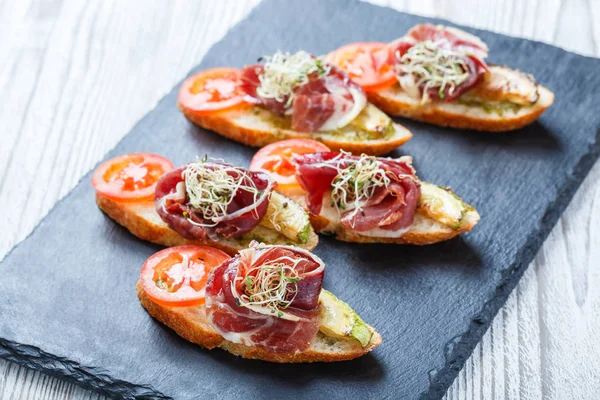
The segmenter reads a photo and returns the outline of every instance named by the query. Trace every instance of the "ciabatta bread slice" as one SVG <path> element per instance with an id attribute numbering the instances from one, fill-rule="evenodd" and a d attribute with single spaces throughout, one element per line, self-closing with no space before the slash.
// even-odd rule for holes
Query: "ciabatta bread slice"
<path id="1" fill-rule="evenodd" d="M 408 118 L 440 126 L 494 132 L 509 131 L 521 128 L 537 120 L 545 110 L 551 106 L 554 100 L 554 94 L 549 90 L 541 85 L 537 85 L 539 97 L 536 102 L 530 105 L 519 106 L 510 102 L 501 103 L 497 101 L 487 102 L 483 101 L 479 104 L 473 101 L 465 102 L 460 99 L 450 102 L 436 100 L 422 104 L 421 99 L 410 96 L 398 83 L 390 87 L 367 93 L 369 101 L 389 115 Z M 492 66 L 498 70 L 515 76 L 515 71 L 503 66 Z"/>
<path id="2" fill-rule="evenodd" d="M 367 346 L 363 347 L 358 341 L 331 337 L 319 332 L 308 350 L 292 353 L 279 353 L 270 351 L 257 347 L 234 343 L 226 340 L 215 331 L 209 323 L 205 314 L 204 306 L 182 307 L 169 307 L 157 304 L 150 299 L 138 283 L 137 288 L 137 293 L 141 303 L 150 315 L 175 331 L 178 335 L 191 342 L 202 346 L 208 349 L 220 348 L 240 357 L 282 363 L 328 362 L 350 360 L 366 354 L 379 345 L 382 339 L 372 326 L 368 326 L 373 335 Z"/>
<path id="3" fill-rule="evenodd" d="M 192 244 L 199 245 L 205 245 L 217 248 L 231 255 L 236 254 L 239 250 L 247 248 L 253 239 L 267 244 L 286 245 L 292 245 L 309 250 L 313 249 L 318 243 L 318 237 L 311 227 L 306 243 L 300 243 L 292 240 L 274 229 L 259 225 L 250 232 L 238 238 L 227 239 L 223 238 L 218 241 L 207 240 L 203 241 L 186 239 L 170 228 L 160 217 L 156 211 L 153 202 L 129 202 L 117 201 L 96 193 L 96 200 L 98 207 L 112 219 L 129 230 L 132 234 L 141 239 L 167 247 Z"/>
<path id="4" fill-rule="evenodd" d="M 340 223 L 339 215 L 335 209 L 328 205 L 327 201 L 323 202 L 321 213 L 316 215 L 309 212 L 311 223 L 317 233 L 328 233 L 334 235 L 338 240 L 350 242 L 365 243 L 388 243 L 418 245 L 426 245 L 448 240 L 462 233 L 470 231 L 478 222 L 480 217 L 477 211 L 471 206 L 465 203 L 449 189 L 440 187 L 426 182 L 421 182 L 421 199 L 417 207 L 412 225 L 398 233 L 382 230 L 376 232 L 362 233 L 350 229 Z M 294 201 L 308 210 L 304 196 L 293 196 Z"/>
<path id="5" fill-rule="evenodd" d="M 388 243 L 418 245 L 427 245 L 448 240 L 464 232 L 470 231 L 477 223 L 480 218 L 479 214 L 474 210 L 468 211 L 460 228 L 454 229 L 433 219 L 417 209 L 412 225 L 398 237 L 374 236 L 365 236 L 365 235 L 347 228 L 340 223 L 339 220 L 331 219 L 321 215 L 311 215 L 311 222 L 316 232 L 333 234 L 339 240 L 348 242 L 365 243 Z"/>
<path id="6" fill-rule="evenodd" d="M 359 155 L 363 153 L 371 155 L 379 155 L 388 153 L 408 141 L 412 136 L 411 132 L 399 124 L 393 122 L 383 113 L 372 105 L 368 104 L 363 112 L 361 123 L 365 127 L 365 131 L 354 130 L 351 125 L 334 132 L 323 132 L 305 133 L 292 130 L 285 121 L 263 107 L 259 106 L 248 106 L 243 108 L 206 115 L 198 115 L 185 108 L 180 103 L 180 109 L 189 120 L 202 127 L 213 131 L 225 137 L 250 146 L 261 147 L 274 142 L 286 139 L 300 138 L 317 140 L 325 144 L 333 151 L 344 150 Z M 377 137 L 378 130 L 390 132 L 382 137 Z M 374 132 L 376 135 L 365 135 L 367 131 Z"/>

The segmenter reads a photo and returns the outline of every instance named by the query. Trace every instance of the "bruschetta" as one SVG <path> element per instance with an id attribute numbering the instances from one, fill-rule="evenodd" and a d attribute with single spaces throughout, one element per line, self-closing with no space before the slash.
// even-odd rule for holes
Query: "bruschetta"
<path id="1" fill-rule="evenodd" d="M 488 55 L 488 47 L 482 40 L 475 36 L 454 28 L 425 24 L 415 26 L 403 37 L 391 43 L 356 43 L 345 46 L 328 55 L 327 60 L 347 72 L 353 80 L 362 86 L 370 102 L 389 115 L 409 118 L 441 126 L 487 131 L 508 131 L 518 129 L 535 121 L 553 103 L 554 95 L 550 90 L 536 83 L 533 76 L 506 66 L 488 64 L 485 60 Z"/>
<path id="2" fill-rule="evenodd" d="M 93 174 L 92 183 L 96 191 L 96 203 L 103 212 L 140 239 L 166 246 L 175 246 L 188 244 L 212 246 L 232 255 L 247 247 L 253 239 L 268 244 L 293 245 L 310 250 L 317 246 L 318 238 L 311 226 L 307 212 L 293 201 L 272 190 L 276 185 L 267 174 L 252 172 L 220 162 L 203 159 L 177 168 L 168 160 L 158 155 L 147 153 L 134 153 L 113 158 L 100 165 Z"/>
<path id="3" fill-rule="evenodd" d="M 259 147 L 284 139 L 297 138 L 309 138 L 323 142 L 332 149 L 343 149 L 353 153 L 382 154 L 387 153 L 409 140 L 413 135 L 368 101 L 362 88 L 350 80 L 344 71 L 304 51 L 293 54 L 279 52 L 262 58 L 265 63 L 248 66 L 243 69 L 219 68 L 202 71 L 188 78 L 179 89 L 178 106 L 185 116 L 194 123 L 228 138 L 247 145 Z"/>
<path id="4" fill-rule="evenodd" d="M 396 158 L 383 158 L 365 155 L 355 156 L 345 152 L 329 152 L 321 143 L 305 140 L 301 142 L 297 140 L 279 142 L 265 147 L 256 154 L 249 169 L 270 174 L 274 180 L 281 183 L 278 190 L 293 198 L 309 212 L 311 222 L 316 232 L 332 234 L 339 240 L 364 243 L 373 242 L 424 245 L 447 240 L 472 229 L 480 219 L 476 210 L 455 194 L 452 190 L 422 181 L 418 178 L 412 165 L 412 158 L 407 156 Z"/>
<path id="5" fill-rule="evenodd" d="M 220 348 L 240 357 L 281 363 L 326 362 L 349 360 L 365 355 L 381 343 L 381 337 L 372 326 L 366 324 L 350 306 L 322 288 L 325 265 L 318 257 L 305 250 L 289 246 L 269 246 L 252 243 L 250 247 L 241 251 L 232 258 L 217 249 L 201 246 L 182 246 L 165 249 L 151 256 L 142 268 L 137 286 L 137 293 L 143 307 L 154 317 L 185 339 L 208 349 Z"/>

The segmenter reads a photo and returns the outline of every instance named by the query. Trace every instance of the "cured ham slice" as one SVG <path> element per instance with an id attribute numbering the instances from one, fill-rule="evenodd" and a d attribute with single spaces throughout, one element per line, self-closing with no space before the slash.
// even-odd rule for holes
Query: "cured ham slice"
<path id="1" fill-rule="evenodd" d="M 304 250 L 286 246 L 268 246 L 252 244 L 250 248 L 242 251 L 235 257 L 230 259 L 211 271 L 206 288 L 206 311 L 208 320 L 216 331 L 229 341 L 250 346 L 257 346 L 273 352 L 287 352 L 302 351 L 308 348 L 318 332 L 321 320 L 318 300 L 324 276 L 324 264 L 319 258 Z M 280 278 L 274 278 L 270 274 L 270 270 L 280 274 Z M 281 278 L 287 282 L 283 290 L 279 285 Z M 256 287 L 262 287 L 257 295 Z M 266 291 L 272 296 L 260 294 Z"/>
<path id="2" fill-rule="evenodd" d="M 395 231 L 406 228 L 413 223 L 415 209 L 420 197 L 420 190 L 411 177 L 403 177 L 397 182 L 393 182 L 386 188 L 381 188 L 377 190 L 375 194 L 369 201 L 361 212 L 354 213 L 348 212 L 341 219 L 341 223 L 345 226 L 359 232 L 380 228 L 386 230 Z"/>
<path id="3" fill-rule="evenodd" d="M 396 231 L 410 226 L 413 222 L 415 210 L 420 199 L 420 187 L 414 169 L 406 160 L 400 159 L 378 158 L 372 158 L 367 162 L 376 162 L 380 170 L 379 175 L 384 174 L 388 179 L 387 185 L 375 186 L 369 196 L 361 201 L 360 209 L 353 208 L 352 205 L 337 205 L 340 212 L 340 222 L 346 227 L 356 231 L 361 232 L 379 228 L 385 230 Z M 344 153 L 324 152 L 294 156 L 294 162 L 298 165 L 296 176 L 300 183 L 307 192 L 307 204 L 310 212 L 317 215 L 321 213 L 324 202 L 335 202 L 331 195 L 334 181 L 341 179 L 340 172 L 352 168 L 357 168 L 355 162 L 361 158 Z M 356 185 L 367 185 L 364 181 Z M 354 186 L 349 185 L 349 190 Z M 350 174 L 356 174 L 355 170 Z"/>
<path id="4" fill-rule="evenodd" d="M 229 196 L 223 204 L 227 209 L 220 215 L 207 216 L 205 211 L 191 205 L 185 178 L 183 173 L 189 166 L 180 167 L 164 175 L 157 184 L 155 192 L 155 207 L 160 217 L 174 230 L 185 238 L 201 240 L 221 236 L 229 238 L 241 235 L 250 231 L 258 225 L 267 212 L 269 197 L 273 184 L 268 175 L 260 172 L 254 172 L 218 163 L 206 163 L 203 167 L 213 171 L 222 169 L 239 187 L 223 188 L 221 193 L 224 197 Z"/>
<path id="5" fill-rule="evenodd" d="M 263 106 L 279 115 L 284 115 L 286 111 L 286 107 L 285 106 L 288 101 L 288 98 L 284 98 L 279 101 L 273 98 L 260 97 L 257 93 L 257 89 L 261 83 L 259 77 L 264 70 L 264 66 L 260 64 L 246 66 L 242 71 L 240 80 L 241 82 L 241 88 L 246 95 L 246 100 L 251 103 L 258 104 L 262 104 Z"/>
<path id="6" fill-rule="evenodd" d="M 475 86 L 482 76 L 489 68 L 484 60 L 488 54 L 488 46 L 475 36 L 451 27 L 435 26 L 430 24 L 416 25 L 403 37 L 392 44 L 392 48 L 397 60 L 397 68 L 401 85 L 410 91 L 407 85 L 418 85 L 421 91 L 426 90 L 430 97 L 438 98 L 448 102 L 455 100 L 471 88 Z M 404 77 L 407 72 L 406 61 L 411 60 L 412 55 L 408 50 L 421 43 L 429 43 L 430 48 L 439 48 L 453 52 L 436 59 L 453 59 L 461 65 L 463 72 L 468 74 L 466 79 L 461 79 L 460 83 L 453 85 L 439 83 L 433 86 L 429 86 L 425 89 L 426 84 L 423 79 L 419 82 Z"/>
<path id="7" fill-rule="evenodd" d="M 294 88 L 292 102 L 289 101 L 289 96 L 281 99 L 260 96 L 257 90 L 261 83 L 259 77 L 264 70 L 264 65 L 257 64 L 245 67 L 241 76 L 242 88 L 251 102 L 261 104 L 270 110 L 281 116 L 291 115 L 291 128 L 300 132 L 315 132 L 321 130 L 333 130 L 346 124 L 354 118 L 366 104 L 366 97 L 361 87 L 350 80 L 347 74 L 337 67 L 329 66 L 326 74 L 310 73 L 307 83 Z"/>
<path id="8" fill-rule="evenodd" d="M 428 40 L 435 42 L 445 42 L 444 46 L 466 55 L 474 56 L 480 59 L 485 59 L 488 55 L 488 48 L 486 44 L 477 37 L 461 30 L 452 27 L 436 26 L 429 24 L 422 24 L 411 28 L 405 36 L 398 41 L 398 48 L 402 55 L 411 47 L 420 42 Z"/>

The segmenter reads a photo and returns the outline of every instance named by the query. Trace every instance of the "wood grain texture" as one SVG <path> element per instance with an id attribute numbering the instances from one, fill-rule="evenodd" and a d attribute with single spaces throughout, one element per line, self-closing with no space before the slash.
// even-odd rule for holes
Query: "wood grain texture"
<path id="1" fill-rule="evenodd" d="M 205 52 L 254 6 L 258 1 L 115 1 L 37 0 L 16 2 L 8 0 L 0 2 L 0 75 L 0 135 L 0 259 L 14 244 L 25 237 L 59 198 L 63 197 L 77 182 L 178 80 L 200 61 Z M 600 274 L 597 267 L 600 253 L 600 165 L 595 166 L 519 284 L 446 395 L 446 399 L 590 399 L 600 392 Z M 428 0 L 374 1 L 403 11 L 448 19 L 454 22 L 551 43 L 582 54 L 600 56 L 600 2 L 594 0 L 476 1 Z M 36 372 L 0 360 L 0 398 L 22 399 L 53 398 L 98 398 L 102 397 Z"/>

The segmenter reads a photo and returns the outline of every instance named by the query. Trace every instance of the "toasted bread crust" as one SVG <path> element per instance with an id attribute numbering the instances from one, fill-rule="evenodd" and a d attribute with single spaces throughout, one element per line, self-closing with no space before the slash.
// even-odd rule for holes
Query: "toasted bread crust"
<path id="1" fill-rule="evenodd" d="M 394 136 L 388 139 L 359 141 L 343 140 L 335 140 L 322 137 L 318 134 L 304 133 L 286 129 L 279 129 L 275 127 L 267 129 L 241 124 L 239 119 L 240 113 L 252 113 L 252 107 L 247 107 L 240 110 L 228 111 L 206 115 L 198 115 L 180 106 L 183 113 L 190 121 L 204 128 L 215 132 L 232 140 L 254 147 L 262 147 L 271 143 L 287 139 L 297 138 L 318 140 L 325 144 L 333 151 L 344 150 L 359 155 L 363 153 L 371 155 L 380 155 L 388 153 L 400 146 L 412 138 L 412 133 L 405 128 L 398 124 L 394 124 L 397 132 Z"/>
<path id="2" fill-rule="evenodd" d="M 393 116 L 404 117 L 440 126 L 481 131 L 496 132 L 504 132 L 519 129 L 537 120 L 548 107 L 553 103 L 554 95 L 547 89 L 540 86 L 541 100 L 535 105 L 528 108 L 528 112 L 518 113 L 513 116 L 504 116 L 500 118 L 491 118 L 484 116 L 471 115 L 457 112 L 451 112 L 439 107 L 435 103 L 422 106 L 417 103 L 400 101 L 397 97 L 391 96 L 389 90 L 382 90 L 368 93 L 369 101 L 386 113 Z"/>
<path id="3" fill-rule="evenodd" d="M 137 294 L 141 304 L 148 312 L 153 317 L 172 329 L 183 338 L 189 341 L 200 345 L 208 349 L 212 349 L 219 346 L 224 342 L 224 338 L 215 331 L 212 328 L 207 322 L 201 319 L 192 319 L 190 313 L 186 319 L 186 313 L 173 312 L 174 308 L 160 305 L 152 301 L 142 288 L 139 282 L 136 284 Z M 202 306 L 197 308 L 204 308 Z"/>
<path id="4" fill-rule="evenodd" d="M 339 223 L 335 223 L 322 216 L 311 214 L 310 216 L 311 222 L 316 232 L 320 233 L 325 232 L 335 235 L 336 239 L 342 241 L 358 243 L 384 243 L 397 244 L 420 245 L 428 245 L 448 240 L 463 233 L 471 230 L 479 220 L 479 215 L 474 211 L 474 221 L 463 225 L 460 229 L 456 229 L 447 228 L 425 233 L 421 232 L 408 231 L 400 237 L 378 237 L 364 236 L 357 232 L 348 229 Z"/>
<path id="5" fill-rule="evenodd" d="M 247 243 L 237 242 L 234 240 L 225 240 L 217 242 L 208 239 L 204 241 L 186 239 L 170 228 L 156 215 L 155 217 L 156 221 L 149 219 L 147 213 L 152 212 L 155 214 L 153 202 L 143 203 L 132 203 L 115 201 L 96 192 L 96 201 L 100 209 L 119 224 L 128 229 L 134 236 L 147 241 L 168 247 L 183 245 L 204 245 L 217 248 L 231 255 L 235 255 L 238 251 L 247 247 Z M 308 241 L 304 244 L 295 244 L 299 247 L 309 250 L 313 249 L 318 244 L 318 237 L 314 231 L 311 231 Z"/>
<path id="6" fill-rule="evenodd" d="M 350 350 L 342 351 L 327 351 L 316 349 L 314 343 L 307 351 L 292 353 L 277 353 L 256 347 L 233 343 L 226 340 L 215 331 L 206 320 L 204 313 L 204 306 L 196 307 L 185 307 L 179 308 L 162 306 L 152 301 L 138 283 L 136 287 L 138 296 L 142 305 L 150 315 L 175 331 L 178 335 L 191 342 L 202 346 L 208 349 L 212 349 L 218 347 L 243 358 L 254 359 L 280 363 L 295 363 L 328 362 L 351 360 L 366 354 L 381 344 L 381 337 L 373 328 L 368 326 L 373 332 L 373 336 L 369 345 L 363 349 L 359 344 Z"/>
<path id="7" fill-rule="evenodd" d="M 309 212 L 304 195 L 296 195 L 290 197 L 298 204 L 305 208 L 309 215 L 312 226 L 317 233 L 326 233 L 333 234 L 337 240 L 358 243 L 387 243 L 417 245 L 427 245 L 449 240 L 462 233 L 470 231 L 478 222 L 480 218 L 479 214 L 474 210 L 470 211 L 468 220 L 458 229 L 452 229 L 441 225 L 439 229 L 434 231 L 422 232 L 409 231 L 397 238 L 364 236 L 354 231 L 348 229 L 339 223 L 336 223 L 321 215 L 316 215 Z M 418 208 L 417 213 L 424 215 Z"/>

